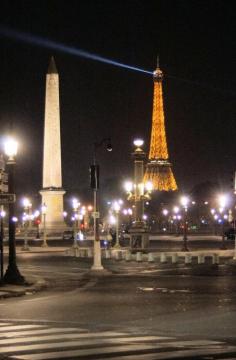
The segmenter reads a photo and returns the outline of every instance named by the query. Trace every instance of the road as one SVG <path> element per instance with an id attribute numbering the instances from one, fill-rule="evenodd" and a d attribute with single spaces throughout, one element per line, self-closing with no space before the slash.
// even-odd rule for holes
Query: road
<path id="1" fill-rule="evenodd" d="M 50 282 L 50 288 L 39 293 L 17 298 L 4 299 L 0 301 L 1 320 L 0 325 L 0 354 L 10 358 L 29 359 L 37 359 L 34 354 L 43 352 L 45 360 L 48 352 L 55 352 L 54 346 L 58 349 L 58 342 L 64 344 L 59 352 L 64 351 L 75 352 L 77 358 L 86 358 L 86 354 L 79 353 L 81 337 L 77 334 L 87 334 L 83 348 L 88 346 L 90 350 L 99 346 L 105 359 L 104 349 L 108 350 L 108 345 L 112 343 L 112 355 L 120 359 L 124 355 L 124 359 L 134 359 L 127 357 L 130 351 L 137 359 L 143 351 L 147 354 L 142 359 L 149 359 L 149 353 L 154 351 L 159 353 L 158 346 L 165 344 L 165 351 L 174 354 L 173 350 L 182 346 L 185 351 L 194 351 L 201 355 L 202 346 L 206 340 L 206 346 L 204 354 L 222 349 L 223 353 L 228 351 L 228 346 L 236 346 L 235 336 L 236 332 L 235 316 L 236 308 L 236 289 L 235 276 L 186 276 L 174 274 L 168 275 L 167 270 L 145 264 L 135 264 L 124 267 L 122 273 L 110 274 L 100 277 L 82 276 L 90 267 L 90 260 L 67 257 L 60 254 L 46 254 L 23 254 L 18 257 L 18 262 L 22 273 L 27 276 L 32 275 L 42 276 Z M 12 346 L 7 344 L 5 332 L 1 333 L 1 322 L 10 328 L 7 336 L 11 335 Z M 41 330 L 45 330 L 47 336 L 54 336 L 48 340 L 39 338 Z M 101 341 L 98 340 L 99 334 L 104 334 L 103 340 L 106 344 L 101 349 Z M 16 325 L 20 325 L 18 333 L 14 335 Z M 29 342 L 28 348 L 19 348 L 16 346 L 24 346 Z M 220 341 L 224 344 L 215 344 L 210 341 Z M 69 354 L 65 359 L 73 358 L 73 353 Z M 55 336 L 62 328 L 61 337 Z M 53 338 L 57 345 L 50 345 Z M 92 359 L 97 359 L 95 355 L 90 353 Z M 196 345 L 200 338 L 201 347 Z M 29 340 L 36 333 L 36 339 Z M 29 325 L 34 328 L 26 330 Z M 68 338 L 67 331 L 72 335 Z M 108 260 L 107 267 L 111 266 Z M 58 352 L 55 358 L 59 358 Z M 154 359 L 160 357 L 150 357 Z"/>

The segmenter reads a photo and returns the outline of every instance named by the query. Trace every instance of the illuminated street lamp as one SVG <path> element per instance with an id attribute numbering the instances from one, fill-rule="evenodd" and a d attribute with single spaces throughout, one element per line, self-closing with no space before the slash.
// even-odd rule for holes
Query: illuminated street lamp
<path id="1" fill-rule="evenodd" d="M 189 201 L 189 198 L 186 196 L 182 196 L 180 200 L 180 202 L 182 206 L 184 211 L 183 220 L 184 224 L 183 233 L 183 246 L 181 251 L 189 251 L 188 247 L 187 246 L 187 239 L 188 241 L 187 234 L 187 229 L 188 225 L 187 218 L 187 213 Z"/>
<path id="2" fill-rule="evenodd" d="M 23 201 L 23 205 L 25 212 L 23 216 L 24 232 L 24 244 L 22 248 L 22 250 L 29 251 L 30 249 L 29 245 L 28 244 L 28 231 L 32 230 L 31 229 L 32 221 L 32 205 L 29 199 L 28 198 L 24 198 Z"/>
<path id="3" fill-rule="evenodd" d="M 16 258 L 15 235 L 15 223 L 13 219 L 15 214 L 15 206 L 14 202 L 9 204 L 9 250 L 8 267 L 4 276 L 4 282 L 11 284 L 22 284 L 25 282 L 24 277 L 20 273 L 16 263 Z M 15 158 L 17 154 L 18 144 L 13 138 L 10 138 L 5 142 L 4 147 L 5 153 L 8 158 L 7 162 L 8 172 L 8 190 L 10 194 L 15 194 L 15 186 L 14 182 L 15 168 Z"/>
<path id="4" fill-rule="evenodd" d="M 43 217 L 43 242 L 42 247 L 48 247 L 47 240 L 46 225 L 46 219 L 47 207 L 45 203 L 44 203 L 41 208 L 41 213 Z"/>

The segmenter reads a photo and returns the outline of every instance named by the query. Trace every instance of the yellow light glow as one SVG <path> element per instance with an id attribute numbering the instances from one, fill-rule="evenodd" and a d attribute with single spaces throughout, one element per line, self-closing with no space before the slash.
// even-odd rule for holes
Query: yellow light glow
<path id="1" fill-rule="evenodd" d="M 180 200 L 180 202 L 183 207 L 187 207 L 187 206 L 189 202 L 189 198 L 186 196 L 182 196 Z"/>
<path id="2" fill-rule="evenodd" d="M 131 192 L 133 189 L 133 183 L 130 181 L 126 181 L 124 184 L 124 188 L 127 192 Z"/>
<path id="3" fill-rule="evenodd" d="M 145 183 L 145 189 L 150 192 L 153 190 L 153 185 L 151 181 L 149 181 Z"/>
<path id="4" fill-rule="evenodd" d="M 18 145 L 17 141 L 15 139 L 11 138 L 7 138 L 4 143 L 4 151 L 7 156 L 11 158 L 13 158 L 17 155 Z"/>

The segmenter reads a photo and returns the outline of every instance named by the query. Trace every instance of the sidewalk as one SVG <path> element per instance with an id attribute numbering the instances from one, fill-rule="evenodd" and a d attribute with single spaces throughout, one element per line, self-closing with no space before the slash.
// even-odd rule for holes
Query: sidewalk
<path id="1" fill-rule="evenodd" d="M 25 295 L 29 295 L 37 292 L 46 288 L 47 288 L 48 284 L 44 279 L 34 276 L 26 278 L 26 285 L 16 285 L 0 284 L 0 299 Z M 198 250 L 186 252 L 176 251 L 172 251 L 164 252 L 160 250 L 156 249 L 149 249 L 154 255 L 159 256 L 164 253 L 168 258 L 176 254 L 181 258 L 184 258 L 186 254 L 196 257 L 199 255 L 209 256 L 209 254 L 214 254 L 218 255 L 222 258 L 227 262 L 229 266 L 233 266 L 236 272 L 236 262 L 233 258 L 234 254 L 234 250 L 220 250 L 216 249 L 208 250 Z M 22 250 L 22 247 L 17 247 L 16 249 L 17 255 L 24 254 L 32 254 L 37 253 L 41 254 L 46 253 L 60 253 L 66 256 L 71 256 L 66 254 L 71 247 L 67 247 L 63 246 L 62 247 L 56 246 L 41 247 L 31 246 L 29 250 Z M 128 262 L 124 260 L 121 261 L 114 258 L 110 259 L 109 258 L 110 266 L 112 262 L 112 267 L 117 265 L 117 271 L 114 270 L 114 274 L 120 271 L 122 274 L 122 268 L 127 269 L 127 267 L 133 268 L 134 261 Z M 204 272 L 211 270 L 207 264 L 192 264 L 192 270 L 200 270 Z M 91 276 L 107 275 L 107 274 L 111 275 L 113 271 L 105 271 L 104 274 L 94 273 L 91 272 Z M 4 250 L 4 254 L 8 255 L 8 249 L 7 246 Z M 155 264 L 161 268 L 166 264 L 160 264 L 157 263 Z M 124 251 L 129 249 L 124 249 L 120 250 L 113 250 L 114 252 L 119 251 Z M 146 260 L 142 262 L 143 265 L 148 264 Z M 81 250 L 86 248 L 80 248 Z M 141 265 L 140 261 L 138 265 Z M 86 269 L 86 275 L 88 272 Z"/>
<path id="2" fill-rule="evenodd" d="M 24 295 L 30 295 L 39 291 L 43 289 L 47 288 L 47 283 L 44 279 L 36 277 L 29 277 L 26 280 L 26 285 L 22 285 L 0 284 L 0 299 L 2 299 L 12 297 L 16 297 Z"/>

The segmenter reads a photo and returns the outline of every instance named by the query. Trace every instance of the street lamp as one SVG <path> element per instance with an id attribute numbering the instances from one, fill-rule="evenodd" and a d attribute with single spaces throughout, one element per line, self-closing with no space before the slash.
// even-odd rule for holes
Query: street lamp
<path id="1" fill-rule="evenodd" d="M 8 267 L 4 276 L 4 282 L 11 284 L 23 284 L 25 281 L 24 277 L 21 275 L 16 263 L 16 256 L 15 233 L 15 223 L 13 220 L 15 213 L 15 206 L 14 202 L 9 203 L 9 250 Z M 8 190 L 10 194 L 15 194 L 15 186 L 14 182 L 15 168 L 15 163 L 16 165 L 15 158 L 17 154 L 18 143 L 12 138 L 8 138 L 4 144 L 5 153 L 8 158 L 7 162 L 8 172 Z"/>
<path id="2" fill-rule="evenodd" d="M 225 194 L 220 194 L 217 199 L 219 207 L 219 211 L 221 214 L 223 213 L 228 202 L 228 196 Z M 225 219 L 223 218 L 221 222 L 222 238 L 221 246 L 220 249 L 222 250 L 226 250 L 227 248 L 225 242 L 225 235 L 224 233 L 225 229 L 224 225 L 225 223 Z"/>
<path id="3" fill-rule="evenodd" d="M 119 239 L 119 214 L 121 207 L 120 203 L 118 202 L 120 201 L 114 201 L 113 205 L 112 207 L 116 215 L 116 242 L 114 246 L 114 248 L 118 249 L 120 248 Z"/>
<path id="4" fill-rule="evenodd" d="M 90 186 L 93 190 L 94 200 L 93 210 L 94 209 L 93 215 L 94 221 L 94 254 L 93 261 L 92 270 L 102 270 L 104 269 L 101 262 L 101 250 L 99 234 L 98 229 L 99 223 L 98 225 L 98 220 L 100 216 L 99 211 L 97 195 L 99 187 L 99 166 L 97 163 L 96 154 L 97 156 L 97 149 L 103 145 L 106 144 L 106 150 L 110 152 L 112 151 L 112 147 L 110 138 L 104 138 L 98 143 L 95 142 L 93 145 L 93 165 L 90 166 Z"/>
<path id="5" fill-rule="evenodd" d="M 181 251 L 189 251 L 188 247 L 187 246 L 187 239 L 188 241 L 187 234 L 187 225 L 188 227 L 187 218 L 187 213 L 189 201 L 189 198 L 186 196 L 182 196 L 180 200 L 181 205 L 183 206 L 184 211 L 183 222 L 184 220 L 183 237 L 183 246 Z"/>
<path id="6" fill-rule="evenodd" d="M 47 207 L 45 203 L 44 202 L 41 208 L 41 213 L 43 217 L 43 240 L 42 247 L 48 247 L 47 240 L 46 225 L 46 217 Z"/>
<path id="7" fill-rule="evenodd" d="M 72 201 L 72 205 L 74 213 L 73 220 L 73 239 L 74 237 L 73 247 L 74 249 L 78 248 L 77 239 L 77 234 L 79 231 L 79 210 L 80 204 L 78 200 L 77 199 L 73 199 Z"/>
<path id="8" fill-rule="evenodd" d="M 29 251 L 30 249 L 28 243 L 28 231 L 32 230 L 31 229 L 32 219 L 31 220 L 32 212 L 32 205 L 28 198 L 24 198 L 23 201 L 23 205 L 25 212 L 24 216 L 23 214 L 24 233 L 24 244 L 22 248 L 22 250 Z"/>

